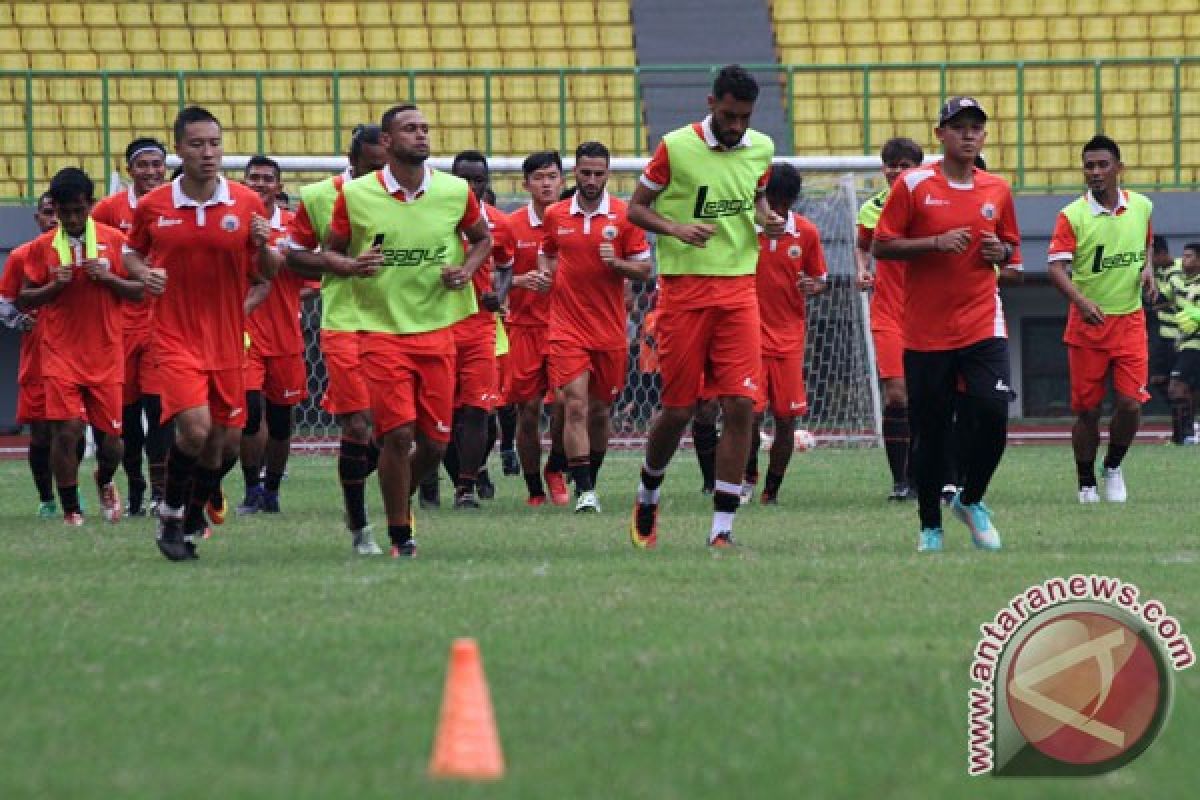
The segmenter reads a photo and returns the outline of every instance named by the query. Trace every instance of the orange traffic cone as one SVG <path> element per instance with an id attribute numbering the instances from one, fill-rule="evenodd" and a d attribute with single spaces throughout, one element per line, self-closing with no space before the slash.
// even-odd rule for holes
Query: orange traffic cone
<path id="1" fill-rule="evenodd" d="M 437 732 L 428 771 L 431 777 L 473 780 L 496 780 L 503 776 L 505 767 L 488 688 L 477 644 L 473 639 L 461 638 L 453 642 Z"/>

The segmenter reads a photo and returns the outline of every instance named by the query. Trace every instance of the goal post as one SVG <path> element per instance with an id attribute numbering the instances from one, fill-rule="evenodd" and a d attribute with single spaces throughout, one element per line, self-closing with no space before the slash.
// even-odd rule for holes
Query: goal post
<path id="1" fill-rule="evenodd" d="M 865 295 L 857 289 L 855 249 L 857 212 L 860 204 L 878 190 L 880 160 L 872 156 L 794 157 L 776 159 L 793 164 L 805 180 L 796 209 L 812 221 L 819 230 L 828 265 L 830 290 L 808 300 L 805 376 L 810 412 L 800 423 L 824 446 L 852 447 L 875 446 L 880 442 L 881 410 Z M 640 447 L 658 405 L 661 383 L 656 373 L 641 370 L 652 360 L 645 358 L 644 319 L 655 298 L 653 283 L 634 284 L 627 298 L 629 358 L 626 385 L 613 409 L 613 446 Z M 295 443 L 306 450 L 336 446 L 338 433 L 335 421 L 319 404 L 328 382 L 319 348 L 320 298 L 315 295 L 304 302 L 302 313 L 310 398 L 298 408 Z M 278 157 L 290 197 L 297 198 L 299 186 L 346 168 L 345 157 L 288 157 Z M 520 187 L 522 157 L 491 157 L 489 164 L 500 207 L 509 211 L 525 201 Z M 629 195 L 648 158 L 612 158 L 610 190 L 619 195 Z M 226 156 L 222 168 L 237 176 L 250 156 Z M 433 167 L 449 171 L 451 158 L 430 158 Z M 563 158 L 569 179 L 573 159 Z"/>

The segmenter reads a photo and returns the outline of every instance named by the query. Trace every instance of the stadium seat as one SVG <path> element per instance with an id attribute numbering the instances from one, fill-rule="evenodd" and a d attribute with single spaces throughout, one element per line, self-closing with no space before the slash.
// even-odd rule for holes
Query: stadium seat
<path id="1" fill-rule="evenodd" d="M 469 30 L 474 27 L 483 27 L 490 28 L 494 26 L 493 4 L 489 2 L 461 2 L 460 7 L 460 16 L 462 25 Z"/>
<path id="2" fill-rule="evenodd" d="M 13 21 L 18 25 L 24 27 L 47 27 L 49 23 L 46 11 L 47 3 L 20 2 L 12 5 Z"/>

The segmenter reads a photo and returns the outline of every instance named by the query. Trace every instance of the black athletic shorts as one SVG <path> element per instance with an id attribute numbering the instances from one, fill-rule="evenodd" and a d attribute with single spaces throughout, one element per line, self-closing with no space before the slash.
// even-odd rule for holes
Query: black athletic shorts
<path id="1" fill-rule="evenodd" d="M 1174 364 L 1170 374 L 1171 379 L 1183 382 L 1193 390 L 1200 389 L 1200 350 L 1189 349 L 1177 351 Z"/>
<path id="2" fill-rule="evenodd" d="M 1175 340 L 1164 338 L 1158 335 L 1152 335 L 1149 340 L 1149 377 L 1161 376 L 1165 377 L 1171 374 L 1176 357 Z"/>
<path id="3" fill-rule="evenodd" d="M 957 390 L 973 397 L 1011 402 L 1016 396 L 1011 387 L 1011 370 L 1007 338 L 997 337 L 982 340 L 961 348 L 942 351 L 922 351 L 906 350 L 904 354 L 905 378 L 910 407 L 915 407 L 929 399 L 950 397 Z"/>

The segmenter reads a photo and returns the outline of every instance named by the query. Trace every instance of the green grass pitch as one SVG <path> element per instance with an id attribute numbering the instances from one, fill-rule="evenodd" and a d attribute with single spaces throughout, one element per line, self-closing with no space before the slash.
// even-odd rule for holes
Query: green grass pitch
<path id="1" fill-rule="evenodd" d="M 169 564 L 158 555 L 147 519 L 103 526 L 90 486 L 88 524 L 80 530 L 32 518 L 36 504 L 24 462 L 0 464 L 0 798 L 684 798 L 1179 797 L 1192 795 L 1200 748 L 1200 669 L 1177 673 L 1173 713 L 1160 739 L 1137 761 L 1113 775 L 1088 780 L 1008 781 L 966 776 L 966 698 L 969 663 L 980 625 L 1026 586 L 1053 576 L 1095 572 L 1120 577 L 1163 602 L 1200 643 L 1200 513 L 1196 450 L 1147 445 L 1134 448 L 1127 461 L 1128 506 L 1078 506 L 1071 457 L 1065 446 L 1010 448 L 988 496 L 1006 547 L 999 555 L 975 552 L 963 527 L 948 517 L 946 553 L 918 556 L 914 506 L 888 505 L 883 452 L 821 450 L 796 456 L 777 508 L 753 506 L 738 514 L 739 551 L 717 554 L 703 547 L 710 516 L 691 453 L 681 453 L 667 479 L 658 552 L 635 552 L 627 541 L 628 512 L 638 463 L 635 455 L 613 455 L 600 477 L 601 515 L 579 518 L 563 508 L 526 509 L 520 478 L 499 478 L 499 496 L 480 513 L 422 512 L 417 520 L 421 554 L 415 562 L 354 558 L 341 526 L 334 460 L 294 458 L 280 516 L 233 519 L 202 545 L 199 563 Z M 425 777 L 450 643 L 458 635 L 479 640 L 508 766 L 505 780 L 488 786 L 435 783 Z M 226 481 L 231 503 L 241 496 L 237 471 Z M 372 483 L 372 517 L 380 519 L 378 493 Z"/>

